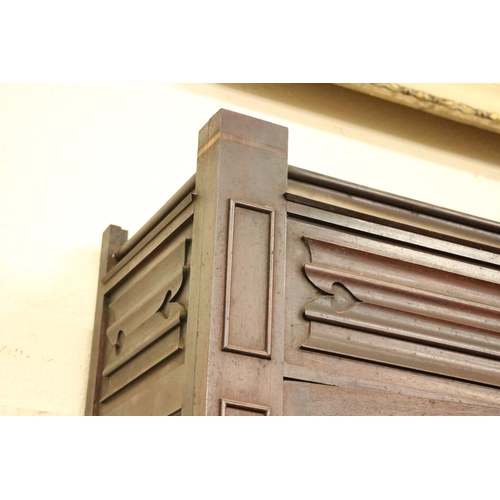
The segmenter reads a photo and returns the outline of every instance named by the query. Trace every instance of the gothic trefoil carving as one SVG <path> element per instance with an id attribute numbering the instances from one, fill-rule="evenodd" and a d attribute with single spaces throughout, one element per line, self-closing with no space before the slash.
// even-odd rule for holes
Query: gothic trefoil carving
<path id="1" fill-rule="evenodd" d="M 417 266 L 408 265 L 405 276 L 399 261 L 332 243 L 303 238 L 311 253 L 311 263 L 304 264 L 304 273 L 311 283 L 325 294 L 306 305 L 303 316 L 310 321 L 310 334 L 302 347 L 454 376 L 500 386 L 500 309 L 491 304 L 480 303 L 452 294 L 453 288 L 447 283 L 454 282 L 449 272 L 433 271 L 433 277 L 438 276 L 439 280 L 419 282 Z M 349 269 L 342 264 L 347 261 L 335 256 L 349 255 Z M 448 293 L 444 293 L 440 280 L 448 285 Z M 430 272 L 422 267 L 421 273 Z"/>
<path id="2" fill-rule="evenodd" d="M 110 303 L 110 317 L 114 318 L 106 332 L 107 339 L 114 348 L 103 370 L 103 376 L 109 376 L 136 356 L 154 342 L 186 321 L 186 309 L 177 301 L 188 274 L 189 270 L 186 265 L 187 240 L 172 251 L 146 274 Z"/>

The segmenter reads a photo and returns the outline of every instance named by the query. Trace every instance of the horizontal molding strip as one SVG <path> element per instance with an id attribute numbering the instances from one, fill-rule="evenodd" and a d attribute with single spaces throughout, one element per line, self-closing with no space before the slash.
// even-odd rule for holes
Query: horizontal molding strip
<path id="1" fill-rule="evenodd" d="M 467 325 L 476 329 L 492 331 L 499 334 L 493 342 L 497 345 L 500 353 L 500 308 L 463 299 L 420 289 L 415 287 L 410 287 L 353 274 L 342 270 L 310 264 L 305 264 L 305 274 L 314 285 L 326 293 L 331 293 L 331 285 L 339 281 L 348 288 L 360 301 L 388 308 L 446 321 L 460 325 Z"/>
<path id="2" fill-rule="evenodd" d="M 311 321 L 325 323 L 407 340 L 412 342 L 436 346 L 447 349 L 500 359 L 500 338 L 486 332 L 463 327 L 457 324 L 395 310 L 369 303 L 361 302 L 353 302 L 349 309 L 338 313 L 332 309 L 332 297 L 322 297 L 307 306 L 304 313 L 305 317 Z M 334 291 L 335 295 L 342 290 L 337 284 L 338 289 Z"/>
<path id="3" fill-rule="evenodd" d="M 312 322 L 309 336 L 302 348 L 377 362 L 426 372 L 489 385 L 500 387 L 500 362 L 491 359 L 438 348 L 398 339 L 320 323 Z"/>
<path id="4" fill-rule="evenodd" d="M 143 266 L 149 257 L 156 255 L 164 249 L 168 250 L 171 241 L 181 232 L 186 230 L 189 239 L 192 234 L 191 227 L 194 213 L 193 204 L 190 204 L 175 218 L 164 226 L 161 224 L 157 227 L 127 255 L 103 277 L 102 282 L 105 287 L 104 289 L 106 294 L 111 292 L 137 268 Z"/>
<path id="5" fill-rule="evenodd" d="M 293 195 L 287 196 L 288 200 L 287 208 L 288 214 L 303 220 L 319 223 L 350 231 L 372 235 L 381 239 L 391 240 L 400 244 L 407 244 L 415 247 L 434 250 L 448 256 L 459 257 L 473 261 L 494 266 L 500 269 L 500 255 L 495 248 L 485 245 L 480 250 L 474 242 L 470 243 L 466 240 L 460 240 L 456 238 L 446 238 L 445 234 L 434 233 L 410 226 L 394 224 L 385 220 L 364 217 L 363 214 L 338 210 L 333 204 L 327 207 L 305 198 L 298 198 Z"/>
<path id="6" fill-rule="evenodd" d="M 287 193 L 300 195 L 300 185 L 323 188 L 330 191 L 347 194 L 355 201 L 353 197 L 406 211 L 408 214 L 429 216 L 441 223 L 445 222 L 454 224 L 468 228 L 472 228 L 483 231 L 485 236 L 494 238 L 496 242 L 494 246 L 500 251 L 500 222 L 490 220 L 444 208 L 367 187 L 289 165 L 288 172 L 289 183 Z"/>

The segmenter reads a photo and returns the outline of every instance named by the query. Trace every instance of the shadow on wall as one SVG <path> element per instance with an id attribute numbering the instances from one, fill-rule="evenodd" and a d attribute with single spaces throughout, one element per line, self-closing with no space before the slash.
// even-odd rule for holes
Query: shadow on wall
<path id="1" fill-rule="evenodd" d="M 332 84 L 297 84 L 220 84 L 225 87 L 282 103 L 291 107 L 298 107 L 327 118 L 342 121 L 373 130 L 432 148 L 446 151 L 490 164 L 483 169 L 479 169 L 476 173 L 500 180 L 500 135 L 387 101 Z M 331 132 L 324 121 L 319 121 L 313 125 L 327 132 Z M 417 153 L 422 159 L 437 161 L 435 157 L 430 158 L 420 149 Z M 378 146 L 384 146 L 375 140 L 376 136 L 368 136 L 367 140 Z M 455 168 L 462 168 L 459 162 L 452 165 L 448 161 L 443 163 Z M 404 143 L 400 143 L 401 152 L 407 153 L 407 148 Z M 398 148 L 397 144 L 391 144 L 391 148 Z"/>

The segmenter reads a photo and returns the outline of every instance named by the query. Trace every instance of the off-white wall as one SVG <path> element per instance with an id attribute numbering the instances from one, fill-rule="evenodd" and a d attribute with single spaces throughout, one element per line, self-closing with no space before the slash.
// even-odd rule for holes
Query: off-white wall
<path id="1" fill-rule="evenodd" d="M 159 85 L 0 85 L 0 166 L 2 194 L 0 198 L 1 223 L 0 270 L 0 415 L 41 414 L 80 415 L 84 410 L 101 234 L 110 223 L 120 225 L 133 233 L 196 171 L 197 132 L 221 106 L 290 127 L 289 164 L 491 219 L 500 220 L 500 137 L 331 85 L 195 85 L 168 84 Z"/>

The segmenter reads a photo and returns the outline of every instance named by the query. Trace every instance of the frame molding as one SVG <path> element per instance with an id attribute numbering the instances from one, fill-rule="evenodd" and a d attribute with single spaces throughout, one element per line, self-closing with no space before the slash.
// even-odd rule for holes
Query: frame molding
<path id="1" fill-rule="evenodd" d="M 395 83 L 345 83 L 337 85 L 401 104 L 465 124 L 494 132 L 500 133 L 500 110 L 491 111 L 480 109 L 473 105 L 467 103 L 469 95 L 462 91 L 463 97 L 459 100 L 446 95 L 438 96 L 419 89 Z M 490 86 L 495 84 L 475 84 L 480 94 L 486 85 Z M 500 95 L 500 86 L 494 90 Z"/>

